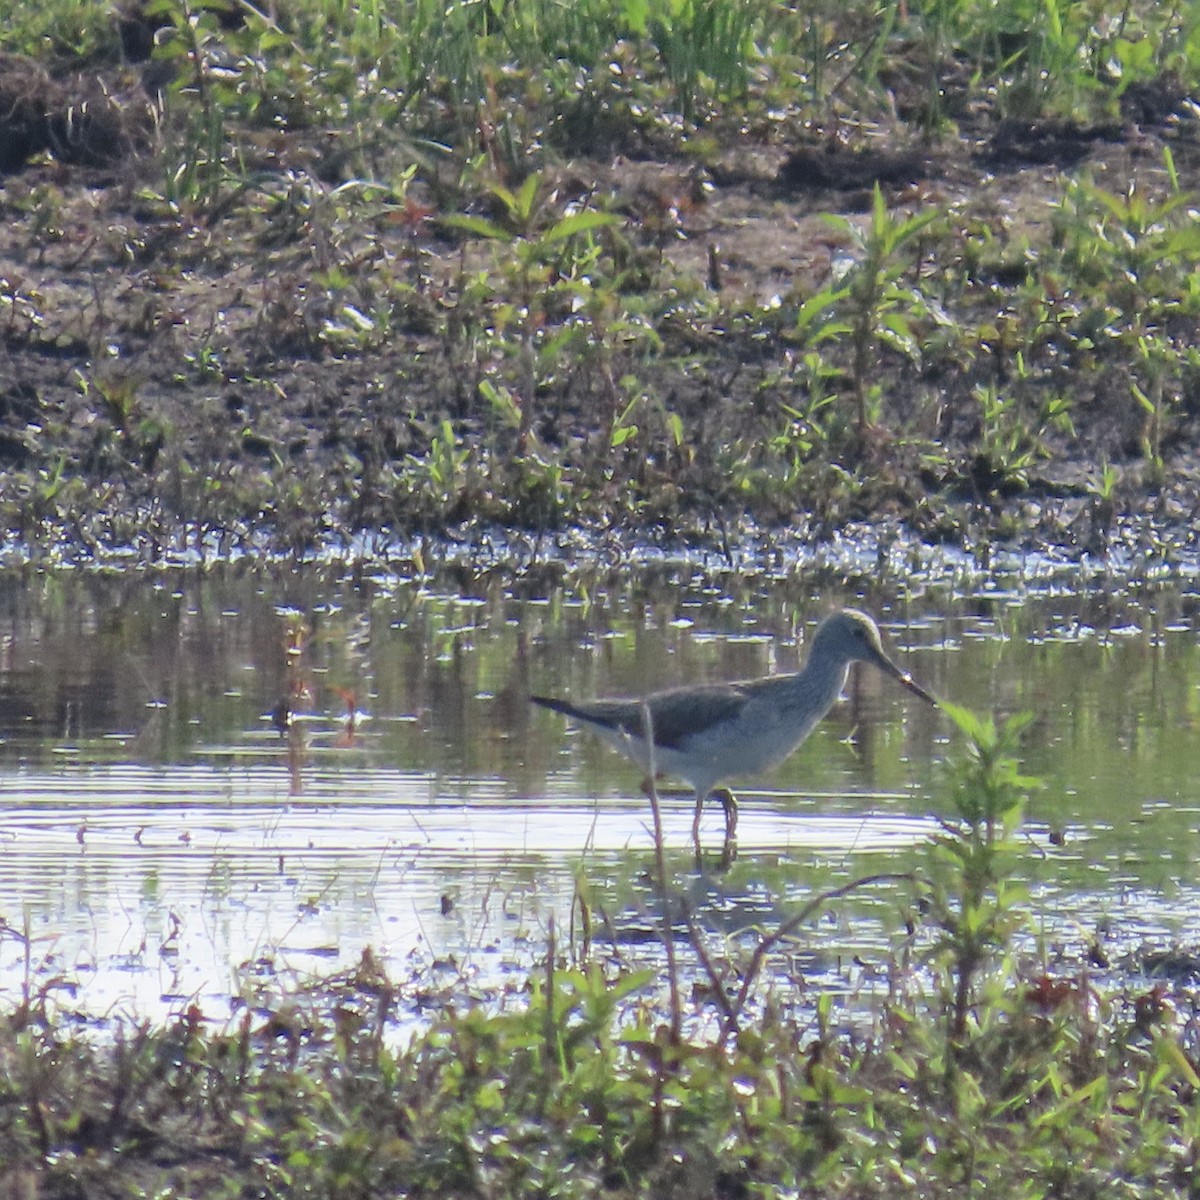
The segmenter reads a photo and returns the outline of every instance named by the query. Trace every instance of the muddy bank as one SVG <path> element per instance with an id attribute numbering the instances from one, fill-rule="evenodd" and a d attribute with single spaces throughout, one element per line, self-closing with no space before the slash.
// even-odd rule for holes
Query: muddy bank
<path id="1" fill-rule="evenodd" d="M 262 93 L 252 121 L 236 113 L 200 137 L 218 80 L 261 86 L 251 48 L 214 22 L 208 54 L 165 73 L 160 59 L 80 70 L 8 55 L 0 64 L 7 123 L 1 131 L 0 326 L 0 522 L 11 544 L 93 554 L 130 547 L 147 559 L 195 546 L 302 553 L 363 538 L 482 539 L 486 530 L 721 547 L 773 533 L 815 544 L 859 523 L 981 553 L 1002 545 L 1104 556 L 1114 545 L 1189 551 L 1197 507 L 1197 316 L 1185 295 L 1191 251 L 1178 205 L 1200 177 L 1200 150 L 1175 81 L 1123 93 L 1113 121 L 1012 120 L 970 103 L 934 137 L 917 138 L 902 119 L 836 137 L 801 120 L 746 120 L 744 107 L 689 129 L 632 118 L 627 108 L 506 168 L 484 134 L 484 169 L 473 146 L 415 141 L 448 119 L 432 102 L 406 126 L 352 136 Z M 1108 198 L 1134 196 L 1145 211 L 1115 210 Z M 1113 248 L 1138 232 L 1129 255 Z"/>

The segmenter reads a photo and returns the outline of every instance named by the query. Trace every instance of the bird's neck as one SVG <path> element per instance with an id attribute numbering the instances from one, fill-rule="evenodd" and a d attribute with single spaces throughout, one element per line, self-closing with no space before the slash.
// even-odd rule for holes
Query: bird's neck
<path id="1" fill-rule="evenodd" d="M 806 714 L 813 714 L 814 721 L 820 719 L 837 700 L 845 685 L 849 669 L 849 661 L 822 659 L 818 661 L 811 661 L 798 673 L 789 677 L 781 699 L 783 707 L 802 711 Z"/>

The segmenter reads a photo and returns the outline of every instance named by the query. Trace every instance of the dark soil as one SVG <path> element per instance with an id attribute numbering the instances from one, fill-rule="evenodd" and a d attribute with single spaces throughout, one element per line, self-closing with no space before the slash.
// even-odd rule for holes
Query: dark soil
<path id="1" fill-rule="evenodd" d="M 1061 121 L 998 122 L 964 111 L 956 130 L 928 143 L 882 128 L 797 142 L 785 129 L 723 131 L 719 119 L 698 140 L 638 137 L 575 157 L 547 153 L 543 168 L 561 200 L 584 196 L 623 216 L 621 243 L 631 287 L 654 291 L 684 281 L 714 301 L 710 318 L 660 319 L 661 351 L 591 364 L 585 354 L 539 384 L 526 430 L 509 432 L 478 396 L 482 367 L 460 356 L 463 272 L 487 265 L 486 246 L 454 235 L 431 219 L 440 208 L 494 215 L 477 193 L 446 201 L 446 170 L 421 164 L 402 212 L 356 226 L 340 217 L 330 189 L 351 176 L 350 160 L 330 133 L 303 127 L 248 131 L 238 146 L 246 182 L 204 204 L 163 200 L 164 180 L 196 98 L 181 90 L 162 109 L 160 65 L 63 72 L 8 55 L 0 63 L 0 513 L 11 540 L 96 551 L 127 546 L 154 557 L 196 538 L 220 547 L 244 541 L 297 552 L 365 532 L 442 534 L 473 525 L 555 529 L 578 523 L 654 538 L 731 537 L 750 524 L 822 537 L 855 519 L 909 525 L 921 536 L 976 545 L 981 538 L 1102 551 L 1124 518 L 1142 518 L 1164 538 L 1186 544 L 1198 509 L 1196 459 L 1200 433 L 1185 389 L 1162 436 L 1162 473 L 1147 470 L 1143 417 L 1119 396 L 1123 367 L 1103 364 L 1075 378 L 1050 361 L 1042 371 L 1070 392 L 1074 436 L 1047 433 L 1042 453 L 1018 473 L 981 451 L 970 389 L 988 379 L 1004 388 L 1008 366 L 978 345 L 964 368 L 931 354 L 920 367 L 878 350 L 887 401 L 877 426 L 854 430 L 846 415 L 796 483 L 731 484 L 731 455 L 752 462 L 777 429 L 780 405 L 797 403 L 792 345 L 738 314 L 809 295 L 827 285 L 849 245 L 823 214 L 864 214 L 878 185 L 894 210 L 939 209 L 969 221 L 1003 223 L 1008 248 L 1043 242 L 1066 175 L 1085 171 L 1111 193 L 1164 188 L 1163 147 L 1170 145 L 1182 187 L 1200 183 L 1200 149 L 1173 81 L 1127 93 L 1124 120 L 1090 126 Z M 608 449 L 619 376 L 629 372 L 683 424 L 678 445 L 641 416 L 641 432 L 619 454 Z M 470 462 L 442 495 L 412 465 L 426 462 L 446 420 Z M 384 283 L 394 291 L 390 327 L 357 338 L 345 332 L 347 305 L 360 312 Z M 986 264 L 1001 308 L 1037 267 L 1016 251 Z M 562 464 L 574 493 L 565 501 L 512 463 Z M 1113 464 L 1118 484 L 1103 496 L 1096 484 L 1101 463 Z M 126 48 L 152 43 L 134 21 Z M 843 379 L 836 402 L 848 414 L 853 401 Z"/>

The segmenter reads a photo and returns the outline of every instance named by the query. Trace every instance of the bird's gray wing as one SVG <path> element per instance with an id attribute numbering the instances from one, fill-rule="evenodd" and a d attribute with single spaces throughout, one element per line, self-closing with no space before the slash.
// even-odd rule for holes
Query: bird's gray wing
<path id="1" fill-rule="evenodd" d="M 714 727 L 738 718 L 749 698 L 745 686 L 737 683 L 725 683 L 665 692 L 650 698 L 650 706 L 656 744 L 664 747 L 683 750 L 692 737 L 703 734 Z"/>
<path id="2" fill-rule="evenodd" d="M 737 718 L 748 699 L 748 692 L 743 684 L 729 683 L 677 689 L 654 694 L 645 701 L 622 699 L 604 700 L 576 703 L 545 697 L 530 697 L 534 702 L 586 724 L 623 732 L 634 738 L 644 738 L 643 719 L 643 704 L 649 704 L 655 743 L 661 747 L 683 750 L 691 737 L 704 732 L 713 726 Z"/>

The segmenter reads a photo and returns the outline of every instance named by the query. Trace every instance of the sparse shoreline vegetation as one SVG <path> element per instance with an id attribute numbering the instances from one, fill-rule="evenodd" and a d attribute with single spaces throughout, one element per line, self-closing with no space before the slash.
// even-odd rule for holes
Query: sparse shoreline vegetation
<path id="1" fill-rule="evenodd" d="M 283 553 L 345 544 L 356 536 L 585 529 L 714 542 L 788 528 L 816 541 L 857 520 L 980 551 L 1007 542 L 1103 554 L 1123 520 L 1145 522 L 1165 544 L 1186 544 L 1195 510 L 1200 238 L 1191 199 L 1200 160 L 1191 92 L 1200 68 L 1200 26 L 1189 6 L 1063 3 L 871 6 L 663 0 L 633 4 L 343 4 L 312 0 L 257 7 L 234 0 L 150 0 L 113 13 L 101 3 L 10 7 L 0 91 L 21 100 L 1 134 L 6 245 L 0 248 L 0 324 L 8 354 L 0 525 L 25 545 L 67 544 L 84 553 L 131 547 L 150 559 L 192 544 L 247 545 L 262 537 Z"/>

